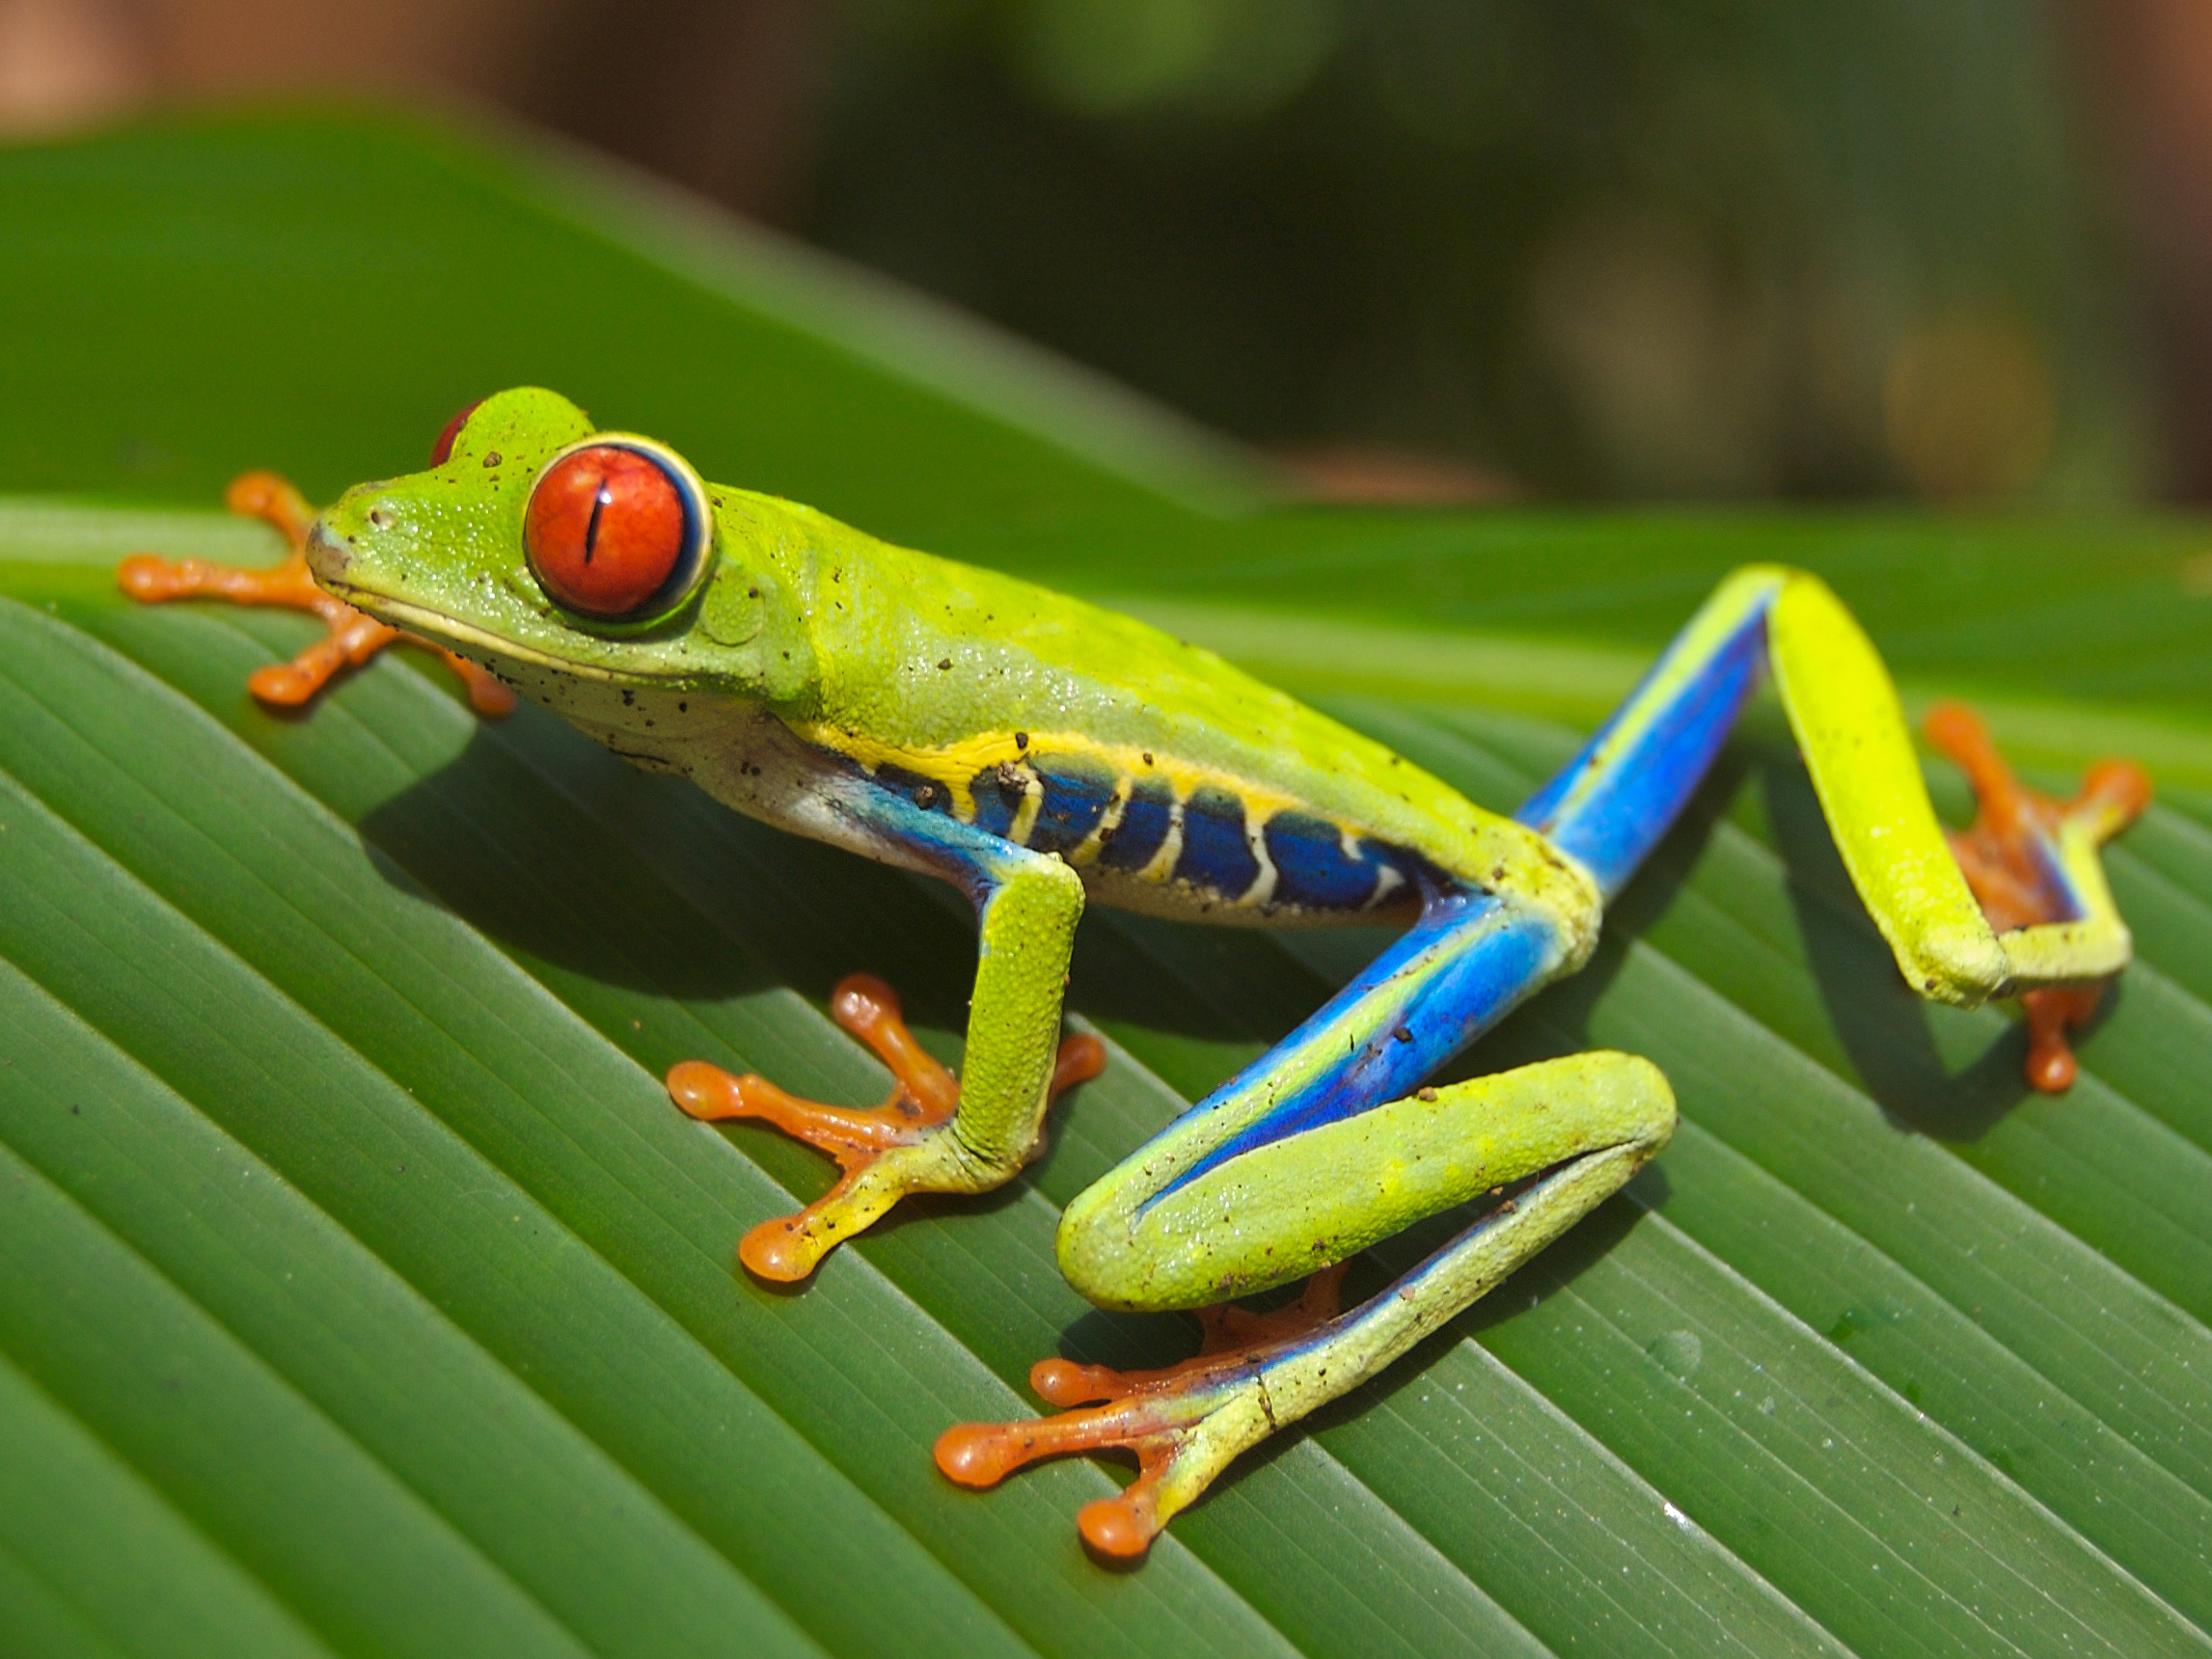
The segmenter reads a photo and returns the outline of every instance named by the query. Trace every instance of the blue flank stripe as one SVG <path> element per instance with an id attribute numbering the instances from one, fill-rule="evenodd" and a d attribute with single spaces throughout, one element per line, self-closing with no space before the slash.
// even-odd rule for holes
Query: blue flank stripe
<path id="1" fill-rule="evenodd" d="M 1372 839 L 1357 842 L 1356 857 L 1346 854 L 1344 833 L 1336 825 L 1311 815 L 1282 810 L 1269 819 L 1263 829 L 1265 846 L 1277 873 L 1272 903 L 1320 911 L 1351 911 L 1362 908 L 1375 897 L 1388 852 Z"/>
<path id="2" fill-rule="evenodd" d="M 1066 853 L 1079 846 L 1098 825 L 1112 796 L 1117 781 L 1111 769 L 1088 757 L 1040 755 L 1031 762 L 1043 784 L 1043 799 L 1026 843 L 1033 851 Z"/>
<path id="3" fill-rule="evenodd" d="M 1103 847 L 1098 862 L 1106 868 L 1132 873 L 1143 869 L 1158 854 L 1172 828 L 1173 793 L 1165 778 L 1144 777 L 1133 783 L 1117 827 Z"/>
<path id="4" fill-rule="evenodd" d="M 995 836 L 1003 837 L 1007 835 L 1024 799 L 1025 791 L 1022 786 L 1010 787 L 1002 783 L 996 767 L 978 773 L 969 785 L 974 807 L 973 827 Z"/>
<path id="5" fill-rule="evenodd" d="M 1244 802 L 1237 794 L 1208 783 L 1195 788 L 1184 802 L 1182 846 L 1173 871 L 1175 878 L 1232 901 L 1250 889 L 1260 874 L 1260 866 L 1246 838 Z"/>

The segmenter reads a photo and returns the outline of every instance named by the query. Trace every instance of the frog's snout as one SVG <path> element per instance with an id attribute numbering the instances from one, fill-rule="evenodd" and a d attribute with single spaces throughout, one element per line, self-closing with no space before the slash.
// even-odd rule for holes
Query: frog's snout
<path id="1" fill-rule="evenodd" d="M 326 516 L 315 519 L 310 528 L 306 542 L 305 555 L 310 569 L 320 582 L 341 582 L 350 561 L 350 555 L 343 539 L 331 530 Z"/>

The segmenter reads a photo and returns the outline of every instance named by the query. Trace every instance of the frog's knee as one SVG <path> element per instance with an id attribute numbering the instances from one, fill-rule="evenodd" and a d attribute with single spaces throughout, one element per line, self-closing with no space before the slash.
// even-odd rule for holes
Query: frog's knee
<path id="1" fill-rule="evenodd" d="M 1670 1142 L 1679 1122 L 1679 1108 L 1671 1084 L 1658 1066 L 1640 1055 L 1622 1055 L 1625 1091 L 1630 1104 L 1629 1118 L 1634 1143 L 1646 1158 L 1655 1155 Z"/>
<path id="2" fill-rule="evenodd" d="M 1149 1257 L 1133 1243 L 1134 1204 L 1129 1191 L 1108 1178 L 1088 1188 L 1063 1210 L 1054 1242 L 1057 1265 L 1070 1285 L 1097 1306 L 1131 1311 L 1154 1311 L 1189 1305 L 1188 1298 L 1178 1299 L 1156 1282 Z"/>
<path id="3" fill-rule="evenodd" d="M 1676 1099 L 1667 1077 L 1657 1065 L 1643 1056 L 1613 1050 L 1595 1050 L 1553 1063 L 1581 1073 L 1576 1081 L 1598 1141 L 1608 1148 L 1632 1150 L 1639 1163 L 1656 1155 L 1670 1141 L 1679 1118 Z"/>
<path id="4" fill-rule="evenodd" d="M 2014 973 L 2005 946 L 1986 926 L 1965 925 L 1925 929 L 1898 941 L 1895 952 L 1900 971 L 1915 993 L 1926 998 L 1967 1008 L 1977 1007 L 1991 996 L 2004 994 Z"/>

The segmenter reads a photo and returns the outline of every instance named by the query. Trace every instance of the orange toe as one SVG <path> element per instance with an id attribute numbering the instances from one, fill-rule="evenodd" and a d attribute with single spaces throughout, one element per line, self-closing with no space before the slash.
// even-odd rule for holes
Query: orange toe
<path id="1" fill-rule="evenodd" d="M 960 1096 L 956 1075 L 923 1047 L 906 1022 L 895 991 L 873 975 L 852 974 L 833 991 L 831 1012 L 839 1024 L 866 1044 L 894 1074 L 890 1097 L 874 1108 L 854 1108 L 802 1099 L 756 1074 L 734 1074 L 704 1061 L 684 1061 L 671 1068 L 665 1080 L 672 1101 L 691 1117 L 709 1122 L 748 1119 L 764 1123 L 835 1158 L 844 1174 L 829 1193 L 796 1213 L 763 1222 L 746 1235 L 739 1247 L 740 1261 L 755 1276 L 784 1284 L 806 1278 L 833 1246 L 871 1225 L 909 1190 L 976 1190 L 944 1175 L 943 1159 L 923 1144 L 956 1114 Z M 1048 1099 L 1100 1073 L 1105 1063 L 1105 1046 L 1092 1036 L 1067 1038 L 1058 1050 Z"/>
<path id="2" fill-rule="evenodd" d="M 1122 1494 L 1084 1505 L 1076 1523 L 1088 1547 L 1120 1561 L 1141 1556 L 1173 1515 L 1200 1496 L 1237 1448 L 1205 1447 L 1201 1430 L 1208 1419 L 1255 1386 L 1270 1362 L 1338 1316 L 1343 1264 L 1314 1274 L 1297 1303 L 1264 1315 L 1229 1306 L 1199 1311 L 1205 1337 L 1199 1353 L 1168 1367 L 1125 1371 L 1051 1357 L 1031 1368 L 1029 1385 L 1040 1398 L 1063 1410 L 1058 1416 L 994 1424 L 962 1424 L 949 1428 L 935 1442 L 934 1458 L 944 1477 L 969 1488 L 987 1488 L 1026 1464 L 1049 1457 L 1104 1451 L 1129 1452 L 1138 1458 L 1139 1476 Z"/>
<path id="3" fill-rule="evenodd" d="M 810 1275 L 827 1248 L 816 1243 L 807 1225 L 807 1210 L 756 1225 L 739 1241 L 738 1254 L 741 1263 L 753 1276 L 775 1283 L 798 1283 Z"/>
<path id="4" fill-rule="evenodd" d="M 1980 718 L 1961 704 L 1944 702 L 1929 709 L 1923 726 L 1929 741 L 1965 771 L 1977 796 L 1977 816 L 1968 830 L 1948 834 L 1953 853 L 1992 929 L 1999 933 L 2069 918 L 2076 913 L 2060 877 L 2054 838 L 2069 825 L 2103 841 L 2138 817 L 2150 800 L 2151 786 L 2143 769 L 2120 759 L 2098 762 L 2086 774 L 2081 791 L 2069 801 L 2059 801 L 2022 784 L 2006 762 Z M 2067 1033 L 2093 1016 L 2103 990 L 2100 984 L 2042 988 L 2021 995 L 2031 1033 L 2025 1078 L 2038 1092 L 2062 1093 L 2076 1080 L 2079 1069 Z"/>
<path id="5" fill-rule="evenodd" d="M 1133 1559 L 1144 1555 L 1162 1525 L 1141 1503 L 1126 1496 L 1097 1499 L 1079 1509 L 1077 1519 L 1078 1528 L 1086 1544 L 1100 1553 L 1119 1559 Z"/>
<path id="6" fill-rule="evenodd" d="M 278 707 L 298 707 L 310 701 L 343 666 L 359 666 L 394 643 L 403 641 L 435 649 L 462 680 L 473 708 L 481 716 L 495 719 L 513 711 L 515 695 L 484 669 L 427 640 L 372 619 L 315 585 L 304 553 L 314 512 L 293 485 L 272 472 L 250 472 L 233 479 L 225 496 L 230 511 L 266 521 L 284 536 L 291 552 L 282 563 L 267 569 L 231 566 L 194 558 L 173 561 L 146 553 L 125 558 L 117 568 L 118 585 L 129 597 L 148 604 L 191 597 L 217 599 L 236 604 L 299 610 L 318 617 L 328 636 L 286 663 L 266 666 L 249 675 L 248 690 L 259 701 Z"/>

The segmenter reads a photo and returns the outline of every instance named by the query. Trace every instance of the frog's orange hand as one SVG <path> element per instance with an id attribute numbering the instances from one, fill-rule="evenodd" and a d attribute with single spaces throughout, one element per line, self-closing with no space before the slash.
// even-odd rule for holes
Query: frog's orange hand
<path id="1" fill-rule="evenodd" d="M 514 695 L 481 667 L 435 644 L 372 619 L 317 586 L 308 569 L 304 549 L 314 511 L 291 483 L 270 472 L 250 472 L 235 478 L 225 495 L 230 511 L 263 520 L 284 535 L 291 552 L 280 565 L 267 569 L 241 568 L 192 558 L 173 562 L 149 554 L 132 555 L 117 568 L 118 584 L 128 596 L 148 604 L 188 597 L 212 597 L 239 604 L 289 608 L 312 612 L 326 624 L 327 636 L 287 663 L 268 666 L 249 676 L 248 688 L 260 702 L 291 708 L 308 702 L 342 666 L 359 666 L 398 639 L 435 649 L 464 681 L 472 706 L 483 717 L 503 717 L 514 708 Z"/>
<path id="2" fill-rule="evenodd" d="M 1266 1410 L 1266 1377 L 1270 1364 L 1306 1347 L 1339 1317 L 1343 1263 L 1312 1275 L 1298 1302 L 1266 1315 L 1226 1304 L 1195 1311 L 1204 1330 L 1199 1354 L 1159 1370 L 1124 1372 L 1059 1359 L 1041 1360 L 1030 1372 L 1031 1390 L 1051 1404 L 1068 1409 L 1051 1419 L 956 1426 L 940 1436 L 933 1452 L 940 1470 L 956 1483 L 972 1488 L 990 1487 L 1020 1467 L 1046 1457 L 1113 1449 L 1133 1452 L 1139 1462 L 1139 1477 L 1118 1496 L 1095 1500 L 1079 1511 L 1078 1526 L 1086 1542 L 1100 1554 L 1124 1559 L 1141 1556 L 1169 1519 L 1201 1494 L 1237 1453 L 1273 1426 Z"/>
<path id="3" fill-rule="evenodd" d="M 880 979 L 859 973 L 842 980 L 832 994 L 832 1017 L 874 1050 L 897 1079 L 890 1098 L 878 1109 L 853 1109 L 797 1099 L 757 1074 L 734 1074 L 703 1061 L 682 1061 L 669 1071 L 666 1084 L 677 1106 L 699 1120 L 759 1119 L 834 1156 L 845 1173 L 829 1193 L 798 1213 L 762 1223 L 744 1237 L 738 1253 L 747 1269 L 765 1279 L 787 1283 L 805 1278 L 837 1241 L 866 1228 L 909 1191 L 964 1191 L 997 1183 L 964 1179 L 960 1150 L 944 1129 L 958 1109 L 961 1089 L 953 1074 L 921 1047 L 904 1021 L 896 993 Z M 1103 1071 L 1105 1047 L 1094 1037 L 1077 1034 L 1060 1044 L 1048 1098 Z"/>
<path id="4" fill-rule="evenodd" d="M 2100 844 L 2135 820 L 2150 800 L 2151 783 L 2139 767 L 2118 759 L 2100 762 L 2086 775 L 2081 791 L 2070 801 L 2056 801 L 2023 785 L 2001 756 L 1980 719 L 1961 705 L 1947 702 L 1930 709 L 1924 723 L 1928 740 L 1965 771 L 1976 792 L 1979 811 L 1969 830 L 1948 835 L 1954 855 L 1991 927 L 1998 932 L 2067 919 L 2074 913 L 2053 849 L 2062 830 L 2073 827 Z M 2031 1033 L 2026 1078 L 2036 1090 L 2058 1094 L 2070 1086 L 2079 1072 L 2066 1032 L 2092 1017 L 2104 988 L 2102 980 L 2033 990 L 2021 995 Z"/>

